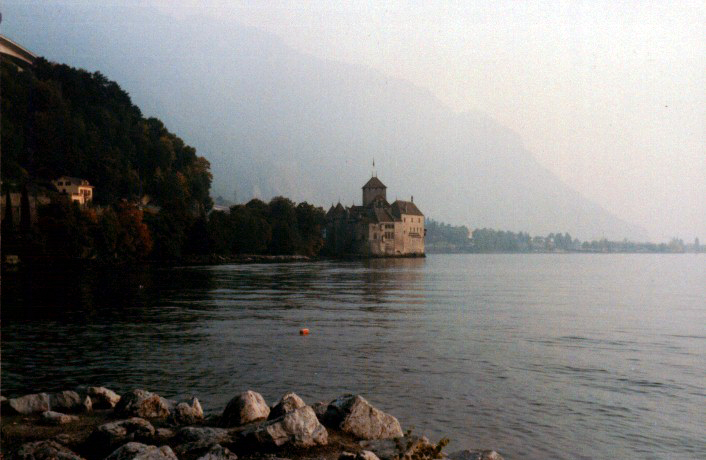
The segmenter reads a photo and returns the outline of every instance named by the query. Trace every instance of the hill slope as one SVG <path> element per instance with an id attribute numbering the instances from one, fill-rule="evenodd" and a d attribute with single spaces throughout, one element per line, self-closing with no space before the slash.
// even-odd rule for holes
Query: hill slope
<path id="1" fill-rule="evenodd" d="M 240 201 L 256 196 L 266 199 L 280 194 L 326 206 L 340 197 L 344 204 L 360 201 L 360 187 L 369 176 L 373 157 L 391 198 L 412 196 L 428 216 L 455 223 L 544 234 L 564 230 L 582 239 L 601 237 L 643 239 L 644 231 L 617 218 L 564 184 L 535 160 L 516 134 L 481 113 L 453 113 L 428 92 L 405 81 L 391 79 L 368 68 L 321 60 L 292 50 L 272 36 L 250 28 L 208 20 L 175 21 L 146 8 L 112 10 L 103 6 L 98 19 L 73 28 L 54 18 L 60 11 L 36 7 L 36 11 L 15 18 L 20 29 L 32 30 L 33 36 L 14 37 L 51 58 L 90 68 L 100 68 L 123 85 L 145 112 L 159 116 L 206 156 L 212 164 L 215 193 L 230 197 L 235 190 Z"/>

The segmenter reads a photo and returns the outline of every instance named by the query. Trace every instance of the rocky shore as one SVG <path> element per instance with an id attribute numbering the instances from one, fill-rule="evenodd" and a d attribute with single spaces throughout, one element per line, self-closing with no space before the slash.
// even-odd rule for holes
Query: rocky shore
<path id="1" fill-rule="evenodd" d="M 286 393 L 271 407 L 258 392 L 246 391 L 234 396 L 220 414 L 205 415 L 198 399 L 194 397 L 187 401 L 171 401 L 151 392 L 138 389 L 119 395 L 105 387 L 81 387 L 52 394 L 39 393 L 8 399 L 0 396 L 1 431 L 0 459 L 39 460 L 223 460 L 306 460 L 419 460 L 447 458 L 451 460 L 503 460 L 496 451 L 461 451 L 448 454 L 442 450 L 448 441 L 443 439 L 435 444 L 423 436 L 415 436 L 410 431 L 404 432 L 397 418 L 373 406 L 361 396 L 348 394 L 327 402 L 319 402 L 309 405 L 294 393 Z"/>

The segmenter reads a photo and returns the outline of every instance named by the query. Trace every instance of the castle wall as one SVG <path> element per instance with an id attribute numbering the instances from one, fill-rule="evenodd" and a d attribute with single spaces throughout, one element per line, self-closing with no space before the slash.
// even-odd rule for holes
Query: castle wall
<path id="1" fill-rule="evenodd" d="M 386 187 L 376 187 L 374 188 L 363 188 L 363 206 L 366 206 L 374 200 L 378 196 L 382 196 L 386 200 Z"/>

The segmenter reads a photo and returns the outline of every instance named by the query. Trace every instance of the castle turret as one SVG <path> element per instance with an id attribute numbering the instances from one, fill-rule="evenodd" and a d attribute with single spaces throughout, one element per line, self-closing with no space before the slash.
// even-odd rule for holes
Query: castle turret
<path id="1" fill-rule="evenodd" d="M 362 188 L 363 194 L 363 206 L 366 206 L 379 196 L 386 200 L 386 187 L 377 177 L 373 176 Z"/>

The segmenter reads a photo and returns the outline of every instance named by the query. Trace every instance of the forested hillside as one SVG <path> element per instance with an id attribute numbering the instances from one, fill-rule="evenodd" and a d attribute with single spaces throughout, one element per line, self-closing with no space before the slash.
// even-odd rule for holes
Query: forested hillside
<path id="1" fill-rule="evenodd" d="M 144 194 L 152 196 L 161 205 L 207 211 L 211 205 L 209 194 L 211 179 L 208 160 L 196 155 L 196 150 L 168 131 L 160 120 L 153 118 L 145 119 L 124 90 L 98 72 L 92 73 L 39 59 L 30 70 L 21 70 L 5 62 L 2 67 L 2 180 L 11 184 L 19 184 L 26 181 L 49 181 L 63 175 L 82 177 L 97 186 L 94 200 L 100 205 L 111 205 L 122 199 L 135 199 Z"/>
<path id="2" fill-rule="evenodd" d="M 322 245 L 323 210 L 306 203 L 297 204 L 283 197 L 274 198 L 268 204 L 258 200 L 208 215 L 213 203 L 210 197 L 211 174 L 209 162 L 154 118 L 144 118 L 127 93 L 99 72 L 92 73 L 39 59 L 32 67 L 21 69 L 7 62 L 2 63 L 2 183 L 5 202 L 11 202 L 11 194 L 21 194 L 21 209 L 6 206 L 3 215 L 3 253 L 20 254 L 22 261 L 35 260 L 97 259 L 102 261 L 173 260 L 187 256 L 257 254 L 294 254 L 317 255 Z M 65 175 L 88 180 L 95 187 L 93 200 L 88 206 L 79 206 L 58 193 L 50 181 Z M 43 197 L 42 203 L 30 212 L 29 195 Z"/>

